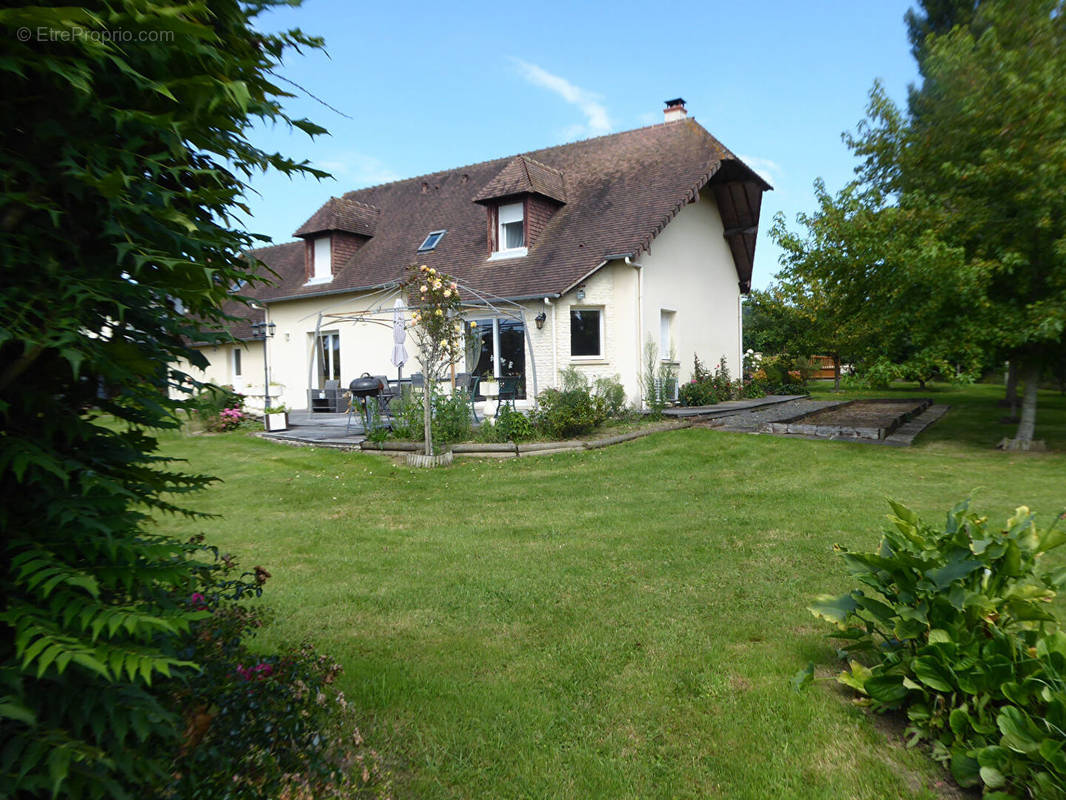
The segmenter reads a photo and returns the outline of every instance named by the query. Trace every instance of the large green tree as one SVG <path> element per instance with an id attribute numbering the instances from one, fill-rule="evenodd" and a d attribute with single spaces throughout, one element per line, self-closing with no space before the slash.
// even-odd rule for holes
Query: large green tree
<path id="1" fill-rule="evenodd" d="M 830 281 L 833 288 L 851 300 L 863 298 L 877 332 L 887 344 L 905 342 L 913 358 L 967 359 L 979 351 L 988 362 L 1005 356 L 1019 365 L 1025 386 L 1021 418 L 1012 447 L 1028 448 L 1034 435 L 1038 383 L 1042 372 L 1062 351 L 1066 321 L 1066 141 L 1066 9 L 1062 0 L 984 0 L 970 13 L 970 4 L 943 4 L 948 22 L 956 14 L 954 28 L 938 16 L 916 48 L 924 81 L 912 94 L 910 112 L 901 112 L 876 85 L 867 118 L 848 142 L 861 159 L 856 182 L 809 218 L 798 261 L 806 268 L 823 270 L 838 245 L 809 223 L 844 215 L 841 240 L 873 241 L 875 249 L 863 255 L 860 247 L 841 271 L 828 270 L 834 279 L 849 271 L 864 278 L 853 285 Z M 855 195 L 871 212 L 848 220 Z M 892 334 L 906 330 L 909 343 Z"/>
<path id="2" fill-rule="evenodd" d="M 793 324 L 788 349 L 807 354 L 818 352 L 866 365 L 886 358 L 899 367 L 906 376 L 923 382 L 937 372 L 951 375 L 975 372 L 980 365 L 980 350 L 972 343 L 979 334 L 974 315 L 961 310 L 975 305 L 980 292 L 970 282 L 958 282 L 948 294 L 939 285 L 942 275 L 956 269 L 962 253 L 923 234 L 915 221 L 923 210 L 893 203 L 875 186 L 856 182 L 832 196 L 819 180 L 815 186 L 818 209 L 798 217 L 802 232 L 789 230 L 780 214 L 775 220 L 770 234 L 783 249 L 782 267 L 772 292 L 803 324 Z"/>
<path id="3" fill-rule="evenodd" d="M 932 228 L 937 238 L 965 248 L 965 266 L 982 285 L 989 351 L 1003 353 L 1018 364 L 1026 388 L 1014 446 L 1027 447 L 1034 433 L 1038 384 L 1042 373 L 1061 351 L 1066 320 L 1066 156 L 1066 8 L 1061 0 L 989 0 L 979 6 L 971 24 L 927 39 L 924 65 L 926 102 L 899 141 L 900 189 L 905 195 L 926 201 L 935 221 Z M 872 131 L 874 140 L 888 131 L 882 128 Z"/>
<path id="4" fill-rule="evenodd" d="M 253 29 L 255 15 L 273 3 L 218 0 L 180 4 L 112 0 L 85 7 L 10 6 L 0 11 L 3 29 L 0 160 L 0 527 L 2 531 L 0 645 L 0 796 L 155 796 L 181 728 L 154 695 L 153 683 L 185 668 L 170 641 L 188 627 L 191 611 L 182 598 L 196 569 L 190 549 L 153 531 L 151 514 L 180 511 L 172 494 L 201 488 L 209 478 L 182 474 L 156 456 L 152 429 L 175 427 L 184 402 L 170 393 L 190 386 L 172 367 L 181 359 L 203 363 L 187 342 L 206 338 L 200 327 L 224 327 L 220 308 L 240 281 L 259 279 L 241 253 L 260 239 L 243 231 L 245 182 L 256 171 L 308 172 L 308 166 L 253 146 L 248 133 L 257 120 L 288 123 L 315 135 L 321 128 L 286 116 L 278 103 L 286 96 L 271 76 L 287 49 L 321 44 L 297 31 L 268 36 Z"/>

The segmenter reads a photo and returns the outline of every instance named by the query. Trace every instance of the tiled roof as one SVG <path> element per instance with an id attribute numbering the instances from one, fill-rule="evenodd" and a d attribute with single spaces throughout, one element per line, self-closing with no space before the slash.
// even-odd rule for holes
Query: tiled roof
<path id="1" fill-rule="evenodd" d="M 558 170 L 523 156 L 518 156 L 510 161 L 474 198 L 474 202 L 480 203 L 510 196 L 528 193 L 539 194 L 565 204 L 566 200 L 563 176 Z"/>
<path id="2" fill-rule="evenodd" d="M 333 197 L 325 204 L 295 232 L 293 236 L 303 236 L 336 230 L 369 236 L 373 236 L 380 211 L 374 207 L 349 198 L 339 198 Z"/>
<path id="3" fill-rule="evenodd" d="M 713 186 L 720 203 L 746 201 L 746 208 L 729 211 L 735 227 L 733 252 L 741 285 L 749 283 L 754 242 L 749 227 L 758 221 L 758 200 L 769 185 L 691 118 L 493 160 L 350 192 L 340 199 L 350 208 L 380 209 L 372 236 L 343 264 L 336 264 L 333 281 L 306 286 L 302 241 L 260 249 L 253 253 L 280 275 L 273 287 L 254 287 L 246 293 L 267 301 L 380 286 L 400 278 L 406 266 L 417 263 L 438 267 L 483 293 L 511 298 L 561 294 L 612 256 L 639 255 L 674 216 L 706 186 Z M 534 190 L 555 192 L 565 182 L 565 204 L 555 212 L 525 257 L 489 261 L 486 209 L 475 202 L 491 184 L 517 172 L 520 161 Z M 428 232 L 443 229 L 448 231 L 434 251 L 416 252 Z M 321 215 L 338 214 L 336 197 L 296 233 L 300 235 Z M 740 184 L 742 191 L 719 191 Z"/>

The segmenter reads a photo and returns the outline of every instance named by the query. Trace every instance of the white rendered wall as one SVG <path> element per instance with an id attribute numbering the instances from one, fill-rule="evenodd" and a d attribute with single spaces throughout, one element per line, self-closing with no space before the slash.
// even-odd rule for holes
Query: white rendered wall
<path id="1" fill-rule="evenodd" d="M 642 342 L 650 336 L 658 355 L 660 344 L 660 311 L 664 309 L 674 311 L 675 356 L 682 382 L 691 378 L 694 353 L 711 370 L 724 355 L 733 378 L 739 377 L 742 363 L 740 317 L 740 296 L 737 273 L 724 233 L 722 221 L 711 193 L 705 191 L 698 202 L 685 206 L 652 243 L 649 253 L 645 253 L 640 260 L 644 267 L 644 318 Z"/>

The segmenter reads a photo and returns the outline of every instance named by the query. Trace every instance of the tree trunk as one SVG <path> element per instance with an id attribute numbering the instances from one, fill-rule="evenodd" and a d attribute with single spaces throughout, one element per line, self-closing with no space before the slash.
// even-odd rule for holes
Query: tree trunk
<path id="1" fill-rule="evenodd" d="M 1035 360 L 1026 363 L 1023 377 L 1024 387 L 1020 420 L 1014 440 L 1021 449 L 1027 449 L 1027 445 L 1032 442 L 1034 436 L 1037 404 L 1037 396 L 1042 369 L 1039 361 Z"/>
<path id="2" fill-rule="evenodd" d="M 834 392 L 838 392 L 840 389 L 840 380 L 841 374 L 839 354 L 832 354 L 834 375 Z"/>
<path id="3" fill-rule="evenodd" d="M 1016 358 L 1008 361 L 1008 370 L 1006 382 L 1005 396 L 999 405 L 1009 407 L 1010 411 L 1010 417 L 1016 418 L 1018 414 L 1018 394 L 1017 390 L 1018 378 L 1018 362 Z"/>
<path id="4" fill-rule="evenodd" d="M 428 371 L 424 366 L 423 371 L 424 378 L 423 399 L 424 425 L 424 437 L 425 455 L 429 456 L 433 456 L 432 429 L 432 390 L 431 392 L 432 379 Z"/>

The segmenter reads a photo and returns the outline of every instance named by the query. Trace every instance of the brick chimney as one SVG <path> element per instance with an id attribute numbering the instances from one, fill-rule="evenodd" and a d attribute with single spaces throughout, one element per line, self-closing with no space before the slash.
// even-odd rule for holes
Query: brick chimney
<path id="1" fill-rule="evenodd" d="M 685 107 L 685 101 L 681 98 L 674 99 L 665 101 L 666 107 L 664 110 L 664 122 L 671 122 L 683 119 L 687 117 L 688 113 Z"/>

